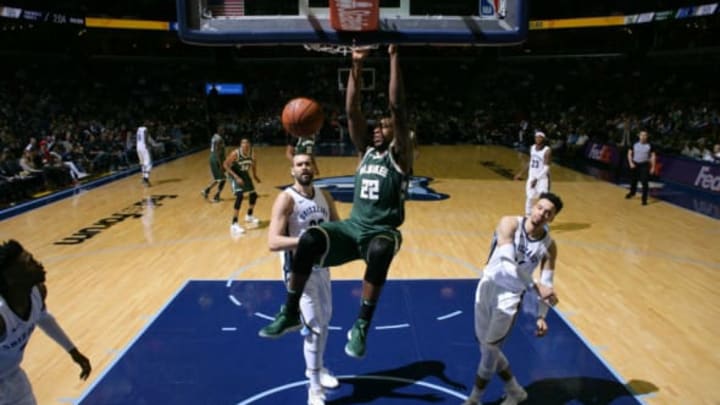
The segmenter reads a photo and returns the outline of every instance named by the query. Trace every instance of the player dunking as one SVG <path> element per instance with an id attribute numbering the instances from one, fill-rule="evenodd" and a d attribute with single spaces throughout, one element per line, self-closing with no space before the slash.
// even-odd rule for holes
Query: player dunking
<path id="1" fill-rule="evenodd" d="M 284 277 L 286 281 L 290 273 L 295 249 L 297 248 L 300 235 L 310 227 L 330 221 L 338 220 L 337 210 L 330 194 L 313 185 L 314 172 L 311 155 L 300 152 L 293 157 L 291 173 L 295 183 L 279 194 L 273 205 L 269 230 L 269 246 L 271 251 L 282 251 Z M 327 341 L 332 310 L 332 299 L 329 268 L 314 266 L 300 300 L 300 308 L 305 324 L 309 330 L 304 339 L 303 351 L 306 365 L 306 375 L 309 379 L 308 405 L 324 405 L 325 395 L 324 388 L 336 388 L 339 384 L 337 379 L 331 375 L 324 366 L 324 354 Z"/>
<path id="2" fill-rule="evenodd" d="M 231 227 L 231 232 L 234 236 L 245 232 L 244 228 L 238 224 L 238 217 L 244 194 L 247 193 L 249 201 L 247 213 L 245 219 L 245 223 L 258 224 L 260 220 L 254 216 L 253 212 L 257 199 L 257 194 L 254 187 L 253 179 L 259 184 L 261 181 L 256 173 L 257 160 L 249 138 L 242 138 L 240 147 L 232 151 L 230 155 L 226 158 L 223 165 L 230 179 L 233 193 L 235 195 L 234 210 Z"/>
<path id="3" fill-rule="evenodd" d="M 527 394 L 512 374 L 509 362 L 500 349 L 511 328 L 526 289 L 535 290 L 541 298 L 538 308 L 538 315 L 536 323 L 536 336 L 544 336 L 548 330 L 545 318 L 550 305 L 554 305 L 558 302 L 553 289 L 553 281 L 557 252 L 556 244 L 550 237 L 547 226 L 562 209 L 563 203 L 559 197 L 549 192 L 540 195 L 530 214 L 524 217 L 508 216 L 501 218 L 497 227 L 489 259 L 477 288 L 475 296 L 475 332 L 480 347 L 481 357 L 476 373 L 474 386 L 470 396 L 464 405 L 480 405 L 487 384 L 496 372 L 505 383 L 506 398 L 501 405 L 514 405 L 526 399 Z M 532 274 L 538 264 L 542 270 L 539 284 L 533 280 Z"/>
<path id="4" fill-rule="evenodd" d="M 222 127 L 218 127 L 217 132 L 211 137 L 211 145 L 209 159 L 209 163 L 213 179 L 201 193 L 201 194 L 206 200 L 213 187 L 217 184 L 217 191 L 213 198 L 214 202 L 220 202 L 220 195 L 225 185 L 225 174 L 223 166 L 225 161 L 225 142 L 223 136 L 222 137 L 224 131 Z"/>
<path id="5" fill-rule="evenodd" d="M 34 405 L 36 402 L 31 385 L 25 373 L 20 366 L 26 346 L 36 325 L 67 352 L 81 368 L 80 378 L 86 380 L 91 371 L 91 365 L 88 359 L 81 353 L 67 336 L 55 319 L 47 310 L 45 303 L 47 292 L 45 285 L 45 272 L 43 266 L 14 239 L 0 244 L 0 405 Z"/>
<path id="6" fill-rule="evenodd" d="M 546 143 L 546 135 L 540 131 L 535 132 L 535 143 L 530 149 L 530 158 L 528 164 L 528 176 L 526 186 L 526 196 L 525 213 L 529 216 L 534 203 L 540 194 L 548 192 L 550 187 L 550 177 L 549 173 L 551 162 L 551 149 Z M 522 171 L 515 176 L 516 181 L 521 179 Z"/>
<path id="7" fill-rule="evenodd" d="M 325 223 L 309 229 L 300 238 L 290 278 L 286 302 L 272 323 L 259 331 L 260 336 L 274 338 L 301 327 L 299 308 L 299 301 L 314 264 L 325 266 L 335 266 L 361 258 L 365 260 L 367 265 L 364 276 L 361 305 L 358 318 L 349 332 L 345 351 L 349 356 L 360 358 L 365 355 L 367 333 L 393 258 L 401 244 L 401 234 L 397 228 L 404 222 L 404 204 L 407 188 L 408 174 L 412 170 L 413 150 L 408 127 L 403 84 L 399 64 L 398 47 L 390 44 L 388 51 L 390 58 L 390 71 L 389 96 L 390 117 L 380 118 L 371 138 L 367 131 L 367 122 L 360 108 L 361 71 L 367 51 L 354 50 L 352 56 L 352 66 L 348 81 L 346 103 L 350 136 L 362 157 L 355 175 L 353 204 L 349 220 Z"/>

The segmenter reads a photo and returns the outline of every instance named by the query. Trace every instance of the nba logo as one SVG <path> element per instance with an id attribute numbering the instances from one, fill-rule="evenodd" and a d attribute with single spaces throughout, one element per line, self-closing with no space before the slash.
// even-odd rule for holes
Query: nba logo
<path id="1" fill-rule="evenodd" d="M 489 16 L 491 17 L 495 15 L 496 6 L 495 1 L 497 0 L 480 0 L 480 15 L 483 16 Z"/>

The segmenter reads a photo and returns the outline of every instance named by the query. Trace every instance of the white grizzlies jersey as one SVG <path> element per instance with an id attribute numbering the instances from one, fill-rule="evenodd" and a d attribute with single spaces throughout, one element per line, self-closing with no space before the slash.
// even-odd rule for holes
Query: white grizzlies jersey
<path id="1" fill-rule="evenodd" d="M 295 237 L 299 236 L 308 228 L 330 220 L 330 208 L 323 192 L 318 187 L 313 186 L 314 198 L 308 198 L 300 194 L 292 186 L 287 188 L 283 191 L 292 197 L 294 203 L 292 214 L 288 217 L 286 235 Z M 283 269 L 286 275 L 290 272 L 291 258 L 294 252 L 287 251 L 281 252 L 283 260 Z"/>
<path id="2" fill-rule="evenodd" d="M 15 370 L 20 364 L 23 358 L 24 350 L 43 310 L 43 302 L 41 294 L 37 287 L 33 287 L 31 294 L 31 311 L 28 319 L 24 320 L 17 316 L 8 305 L 4 299 L 0 296 L 0 314 L 5 324 L 5 335 L 0 336 L 0 379 L 2 379 Z"/>
<path id="3" fill-rule="evenodd" d="M 538 151 L 534 144 L 531 148 L 530 157 L 529 172 L 528 177 L 531 179 L 536 179 L 541 172 L 545 169 L 545 156 L 550 146 L 544 146 L 542 149 Z M 549 171 L 547 171 L 545 177 L 549 177 Z"/>
<path id="4" fill-rule="evenodd" d="M 483 278 L 492 280 L 498 285 L 511 291 L 518 293 L 524 291 L 527 286 L 522 280 L 531 278 L 534 270 L 541 261 L 541 259 L 547 255 L 549 246 L 553 243 L 546 226 L 543 238 L 536 240 L 531 239 L 526 233 L 524 225 L 526 217 L 517 217 L 518 227 L 514 236 L 514 244 L 515 258 L 517 265 L 515 274 L 513 274 L 503 265 L 496 248 L 496 241 L 493 240 L 491 255 L 483 273 Z M 524 277 L 518 277 L 518 273 L 524 274 Z"/>
<path id="5" fill-rule="evenodd" d="M 146 149 L 147 147 L 147 127 L 143 126 L 141 126 L 137 129 L 136 136 L 136 140 L 137 144 L 136 145 L 137 149 Z"/>
<path id="6" fill-rule="evenodd" d="M 303 196 L 290 186 L 283 191 L 287 193 L 293 198 L 294 204 L 293 212 L 288 219 L 288 236 L 299 236 L 302 232 L 308 228 L 330 220 L 330 210 L 324 194 L 318 187 L 313 186 L 314 196 L 312 199 Z"/>

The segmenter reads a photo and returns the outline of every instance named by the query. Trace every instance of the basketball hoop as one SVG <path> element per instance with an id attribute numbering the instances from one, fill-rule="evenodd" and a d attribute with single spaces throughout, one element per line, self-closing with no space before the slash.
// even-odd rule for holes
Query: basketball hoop
<path id="1" fill-rule="evenodd" d="M 374 50 L 379 48 L 380 44 L 376 44 L 357 46 L 352 45 L 334 44 L 314 44 L 304 44 L 304 48 L 309 51 L 324 52 L 326 53 L 345 56 L 352 53 L 355 50 L 368 50 L 366 51 Z"/>

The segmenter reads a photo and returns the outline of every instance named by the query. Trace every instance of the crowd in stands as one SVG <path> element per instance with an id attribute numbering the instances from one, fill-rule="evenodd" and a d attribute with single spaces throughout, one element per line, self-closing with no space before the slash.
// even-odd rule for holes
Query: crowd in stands
<path id="1" fill-rule="evenodd" d="M 534 130 L 540 129 L 549 135 L 552 148 L 570 156 L 582 149 L 589 140 L 616 145 L 623 148 L 633 145 L 641 128 L 649 131 L 653 145 L 663 152 L 711 161 L 720 161 L 720 89 L 717 68 L 699 63 L 676 65 L 667 60 L 645 60 L 639 64 L 623 59 L 552 60 L 486 65 L 482 60 L 456 58 L 452 60 L 434 59 L 411 60 L 403 63 L 409 113 L 420 142 L 426 144 L 479 144 L 528 145 L 532 143 Z M 240 77 L 257 78 L 255 83 L 250 79 L 247 87 L 251 89 L 246 101 L 251 108 L 240 121 L 242 132 L 253 132 L 259 142 L 270 143 L 283 138 L 278 114 L 286 100 L 300 95 L 313 97 L 321 101 L 329 118 L 321 133 L 321 140 L 332 141 L 344 138 L 344 95 L 339 89 L 337 70 L 347 66 L 347 60 L 324 63 L 299 62 L 288 69 L 293 72 L 292 80 L 268 66 L 263 66 L 264 75 L 253 75 L 256 65 L 240 67 Z M 365 92 L 363 109 L 373 117 L 387 112 L 387 72 L 385 59 L 378 57 L 368 61 L 365 66 L 375 69 L 375 90 Z"/>
<path id="2" fill-rule="evenodd" d="M 41 194 L 66 188 L 87 180 L 128 168 L 137 163 L 134 136 L 137 127 L 147 122 L 158 145 L 153 152 L 156 160 L 177 154 L 204 143 L 206 138 L 204 97 L 188 85 L 184 72 L 170 64 L 150 69 L 137 69 L 130 66 L 86 66 L 70 64 L 59 70 L 56 65 L 40 64 L 5 64 L 0 70 L 3 78 L 0 84 L 0 207 L 10 205 Z"/>
<path id="3" fill-rule="evenodd" d="M 247 61 L 213 69 L 173 62 L 133 64 L 125 62 L 79 63 L 68 61 L 61 70 L 52 64 L 19 63 L 0 66 L 0 207 L 19 202 L 46 191 L 59 190 L 136 164 L 134 133 L 138 126 L 150 122 L 150 134 L 161 144 L 154 152 L 155 160 L 206 145 L 212 128 L 225 125 L 229 145 L 238 145 L 240 136 L 249 136 L 258 144 L 281 144 L 286 140 L 278 117 L 285 102 L 296 96 L 314 97 L 323 104 L 327 119 L 319 137 L 321 142 L 347 142 L 344 126 L 344 95 L 339 89 L 338 69 L 348 67 L 348 60 L 340 58 L 299 59 L 288 61 Z M 624 59 L 548 60 L 525 62 L 486 63 L 478 58 L 402 60 L 410 118 L 421 144 L 499 144 L 514 146 L 531 144 L 533 130 L 542 129 L 549 137 L 553 149 L 570 156 L 591 140 L 626 147 L 633 143 L 640 128 L 649 130 L 652 143 L 666 153 L 682 154 L 695 159 L 720 162 L 720 102 L 717 70 L 701 63 L 680 65 L 648 60 L 636 64 Z M 364 110 L 376 117 L 387 110 L 387 60 L 382 55 L 368 60 L 366 67 L 375 69 L 374 90 L 364 93 Z M 205 95 L 206 81 L 243 81 L 248 92 L 242 97 Z"/>

